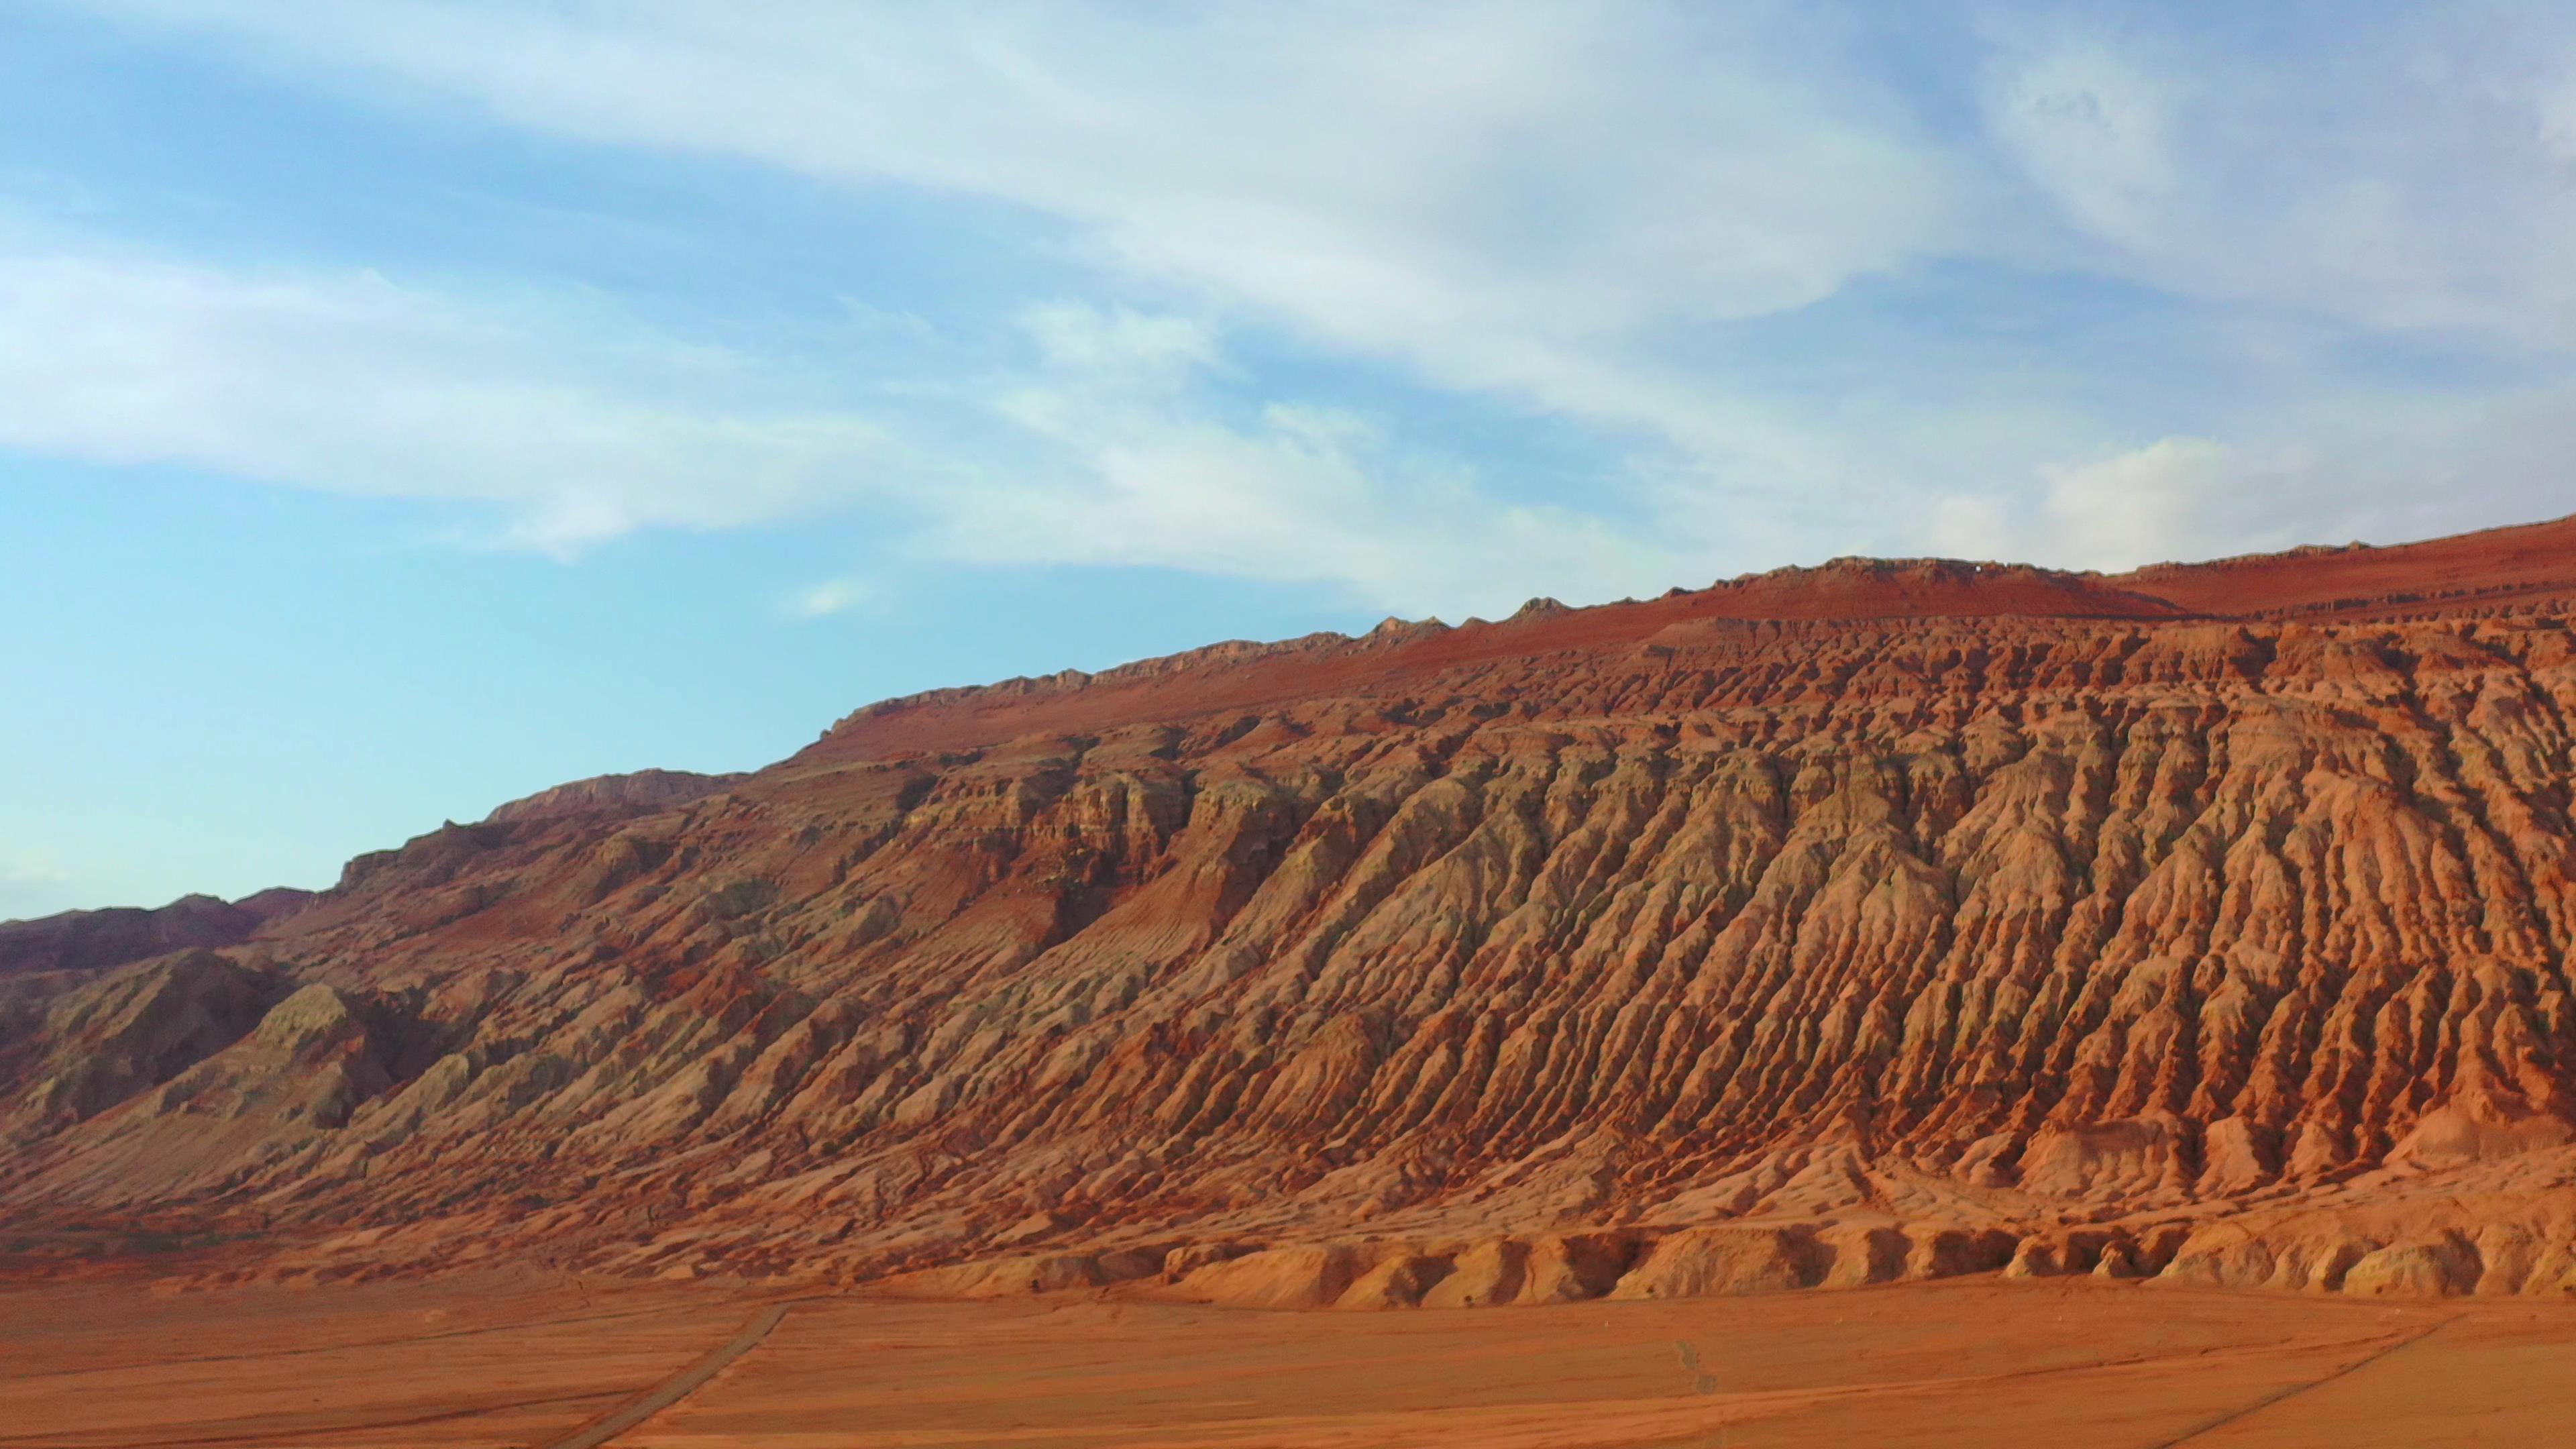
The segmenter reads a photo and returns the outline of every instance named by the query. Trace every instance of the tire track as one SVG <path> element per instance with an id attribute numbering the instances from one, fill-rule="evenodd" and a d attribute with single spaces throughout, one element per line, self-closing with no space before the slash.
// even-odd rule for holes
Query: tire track
<path id="1" fill-rule="evenodd" d="M 601 1420 L 545 1445 L 542 1449 L 596 1449 L 682 1400 L 760 1343 L 783 1319 L 793 1304 L 778 1304 L 756 1315 L 736 1338 L 715 1349 L 660 1384 L 626 1403 Z"/>
<path id="2" fill-rule="evenodd" d="M 601 1394 L 571 1393 L 471 1404 L 386 1419 L 360 1419 L 309 1427 L 275 1423 L 275 1415 L 237 1421 L 229 1428 L 206 1425 L 180 1425 L 183 1436 L 173 1438 L 172 1425 L 144 1431 L 152 1437 L 137 1439 L 127 1430 L 38 1439 L 13 1437 L 0 1441 L 18 1449 L 200 1449 L 204 1446 L 275 1446 L 327 1436 L 343 1444 L 350 1435 L 478 1418 L 498 1412 L 577 1404 L 606 1396 Z M 264 1427 L 240 1427 L 255 1422 Z"/>
<path id="3" fill-rule="evenodd" d="M 11 1375 L 12 1383 L 87 1375 L 124 1373 L 182 1365 L 276 1359 L 405 1346 L 470 1337 L 592 1325 L 661 1315 L 667 1310 L 655 1308 L 469 1326 L 426 1333 L 290 1347 L 74 1367 Z M 0 1443 L 15 1442 L 0 1436 Z"/>
<path id="4" fill-rule="evenodd" d="M 1694 1344 L 1686 1340 L 1675 1340 L 1675 1347 L 1682 1370 L 1693 1376 L 1693 1390 L 1697 1395 L 1710 1396 L 1717 1392 L 1718 1380 L 1707 1368 Z M 1721 1428 L 1701 1439 L 1699 1449 L 1725 1449 L 1726 1432 Z"/>
<path id="5" fill-rule="evenodd" d="M 2337 1381 L 2425 1340 L 2449 1326 L 2456 1319 L 2444 1319 L 2419 1332 L 2401 1339 L 2314 1380 L 2286 1387 L 2240 1408 L 2221 1414 L 2174 1437 L 2159 1441 L 2148 1449 L 2174 1449 L 2309 1391 Z"/>

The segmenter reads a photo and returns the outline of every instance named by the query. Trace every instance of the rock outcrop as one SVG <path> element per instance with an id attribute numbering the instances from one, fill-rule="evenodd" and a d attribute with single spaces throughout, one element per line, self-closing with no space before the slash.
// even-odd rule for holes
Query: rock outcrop
<path id="1" fill-rule="evenodd" d="M 277 887 L 230 903 L 205 895 L 189 895 L 158 909 L 122 908 L 68 912 L 30 920 L 0 922 L 0 977 L 54 971 L 96 971 L 191 948 L 218 948 L 244 943 L 270 922 L 300 909 L 313 899 L 309 892 Z"/>
<path id="2" fill-rule="evenodd" d="M 629 773 L 605 775 L 557 786 L 499 806 L 485 818 L 492 823 L 511 823 L 553 818 L 621 816 L 652 813 L 693 802 L 724 790 L 744 777 L 738 774 L 709 775 L 690 772 L 649 769 Z"/>
<path id="3" fill-rule="evenodd" d="M 337 889 L 248 944 L 0 992 L 0 1202 L 18 1217 L 146 1216 L 256 1225 L 291 1272 L 379 1274 L 516 1251 L 628 1274 L 775 1273 L 969 1295 L 1084 1289 L 1283 1307 L 1441 1307 L 1842 1287 L 1977 1272 L 2371 1293 L 2560 1292 L 2576 1273 L 2576 1012 L 2566 960 L 2575 903 L 2576 523 L 2515 532 L 2486 580 L 2474 540 L 2391 550 L 2342 550 L 2107 578 L 1987 565 L 1847 562 L 1594 610 L 1535 606 L 1500 624 L 1406 625 L 872 706 L 783 764 L 692 793 L 591 789 L 355 861 Z"/>

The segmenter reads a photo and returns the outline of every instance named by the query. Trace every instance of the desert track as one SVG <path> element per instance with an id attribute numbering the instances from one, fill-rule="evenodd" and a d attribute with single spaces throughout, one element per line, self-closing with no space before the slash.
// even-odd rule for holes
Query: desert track
<path id="1" fill-rule="evenodd" d="M 1358 1313 L 1249 1312 L 1086 1292 L 1021 1302 L 953 1302 L 861 1294 L 774 1296 L 725 1285 L 593 1284 L 594 1313 L 574 1314 L 554 1276 L 500 1270 L 421 1282 L 160 1295 L 94 1282 L 0 1287 L 0 1444 L 35 1449 L 326 1445 L 333 1449 L 614 1449 L 642 1443 L 771 1446 L 850 1442 L 943 1449 L 965 1444 L 1081 1449 L 1150 1444 L 1302 1449 L 1366 1443 L 1373 1449 L 1629 1449 L 1638 1445 L 1881 1443 L 1959 1449 L 2011 1442 L 2268 1449 L 2560 1442 L 2576 1398 L 2562 1371 L 2576 1340 L 2571 1306 L 2476 1298 L 2443 1304 L 1988 1280 L 1666 1302 L 1575 1303 L 1507 1310 Z"/>
<path id="2" fill-rule="evenodd" d="M 2403 1337 L 2313 1380 L 2289 1386 L 2269 1394 L 2252 1403 L 2213 1418 L 2177 1436 L 2155 1444 L 2149 1449 L 2174 1449 L 2249 1418 L 2281 1403 L 2344 1378 L 2425 1341 L 2450 1325 L 2446 1319 Z"/>
<path id="3" fill-rule="evenodd" d="M 597 1423 L 550 1443 L 544 1449 L 596 1449 L 682 1400 L 763 1341 L 785 1317 L 792 1304 L 778 1304 L 756 1314 L 740 1334 L 649 1391 L 634 1398 Z"/>

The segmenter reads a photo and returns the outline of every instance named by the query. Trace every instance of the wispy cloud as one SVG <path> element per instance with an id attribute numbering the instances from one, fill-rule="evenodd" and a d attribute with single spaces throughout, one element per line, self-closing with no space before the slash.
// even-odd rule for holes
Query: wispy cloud
<path id="1" fill-rule="evenodd" d="M 2563 7 L 2486 5 L 2367 16 L 2315 13 L 2315 29 L 2215 23 L 2172 8 L 2051 11 L 1996 20 L 1981 106 L 2000 155 L 2094 250 L 2086 263 L 2184 295 L 2296 310 L 2345 326 L 2378 331 L 2433 332 L 2471 343 L 2564 351 L 2576 345 L 2576 280 L 2558 260 L 2576 237 L 2575 147 L 2576 21 Z"/>
<path id="2" fill-rule="evenodd" d="M 1047 363 L 1053 367 L 1097 376 L 1129 378 L 1209 368 L 1219 360 L 1215 331 L 1201 319 L 1167 314 L 1151 314 L 1124 307 L 1106 309 L 1075 301 L 1057 301 L 1027 308 L 1020 320 Z"/>
<path id="3" fill-rule="evenodd" d="M 856 657 L 853 690 L 974 676 L 1019 658 L 973 611 L 903 631 L 987 568 L 1157 568 L 1273 587 L 1181 589 L 1188 597 L 1461 618 L 1547 592 L 1579 603 L 1844 552 L 1945 552 L 2107 568 L 2307 541 L 2420 536 L 2566 511 L 2576 401 L 2576 17 L 2550 5 L 2221 7 L 2013 0 L 1917 5 L 1481 0 L 1452 4 L 814 0 L 24 0 L 30 91 L 0 165 L 0 462 L 30 454 L 351 494 L 428 500 L 466 542 L 574 558 L 633 530 L 763 530 L 719 546 L 638 547 L 546 584 L 598 607 L 667 585 L 769 605 L 764 642 Z M 69 903 L 50 860 L 0 853 L 0 915 Z M 1123 628 L 1106 588 L 1073 591 L 1060 637 Z M 330 535 L 360 547 L 378 512 L 332 508 Z M 160 830 L 157 789 L 135 784 L 139 829 Z"/>
<path id="4" fill-rule="evenodd" d="M 491 542 L 567 553 L 640 527 L 724 528 L 773 523 L 863 505 L 885 512 L 892 550 L 920 564 L 1134 564 L 1325 587 L 1372 606 L 1424 610 L 1495 605 L 1515 585 L 1595 594 L 1615 583 L 1648 588 L 1674 561 L 1631 536 L 1571 509 L 1506 505 L 1480 493 L 1462 464 L 1393 446 L 1360 414 L 1275 401 L 1241 425 L 1225 423 L 1201 383 L 1228 368 L 1217 328 L 1199 317 L 1059 300 L 1023 310 L 1024 363 L 947 381 L 944 405 L 981 415 L 983 427 L 954 429 L 935 465 L 908 418 L 762 407 L 752 398 L 792 364 L 716 351 L 595 308 L 573 317 L 564 302 L 451 294 L 366 273 L 246 272 L 130 254 L 57 236 L 44 245 L 0 246 L 0 446 L 105 464 L 178 463 L 317 490 L 480 503 L 496 510 Z M 809 619 L 886 607 L 884 585 L 854 575 L 803 590 L 789 612 Z M 821 384 L 801 374 L 779 390 L 810 394 Z"/>
<path id="5" fill-rule="evenodd" d="M 1196 318 L 1060 301 L 1026 309 L 1020 322 L 1030 351 L 1025 367 L 990 384 L 982 452 L 909 500 L 911 528 L 888 553 L 896 574 L 944 567 L 1135 566 L 1318 588 L 1349 603 L 1409 614 L 1506 610 L 1536 591 L 1590 598 L 1656 588 L 1694 563 L 1655 540 L 1644 518 L 1619 525 L 1575 508 L 1502 499 L 1459 457 L 1400 444 L 1368 413 L 1289 399 L 1232 407 L 1211 387 L 1235 373 L 1219 330 Z M 888 577 L 860 574 L 823 581 L 798 596 L 792 612 L 816 618 L 888 607 Z"/>
<path id="6" fill-rule="evenodd" d="M 60 910 L 62 894 L 71 883 L 68 874 L 51 852 L 26 848 L 0 848 L 0 921 Z"/>
<path id="7" fill-rule="evenodd" d="M 1414 612 L 1511 607 L 1536 590 L 1564 589 L 1589 597 L 1613 590 L 1654 588 L 1686 564 L 1634 526 L 1622 528 L 1573 508 L 1509 503 L 1490 495 L 1466 464 L 1399 446 L 1368 416 L 1343 408 L 1274 401 L 1241 421 L 1222 421 L 1172 368 L 1173 348 L 1105 346 L 1098 338 L 1195 336 L 1176 320 L 1096 313 L 1062 303 L 1031 314 L 1047 365 L 1001 401 L 1002 413 L 1080 467 L 1074 480 L 1002 478 L 950 516 L 929 546 L 954 559 L 985 564 L 1050 563 L 1149 565 L 1267 581 L 1330 585 L 1375 607 Z M 1186 352 L 1202 368 L 1218 365 L 1218 354 L 1195 341 Z"/>
<path id="8" fill-rule="evenodd" d="M 884 431 L 850 413 L 775 410 L 739 400 L 738 362 L 605 320 L 403 286 L 368 272 L 242 271 L 122 252 L 111 246 L 26 236 L 0 241 L 0 446 L 102 464 L 178 463 L 317 490 L 481 502 L 501 509 L 501 542 L 566 550 L 645 525 L 726 526 L 770 521 L 867 494 L 884 455 Z"/>
<path id="9" fill-rule="evenodd" d="M 404 287 L 362 274 L 278 277 L 34 255 L 0 263 L 0 325 L 66 329 L 68 368 L 0 359 L 0 380 L 32 386 L 0 440 L 103 459 L 165 455 L 305 485 L 481 499 L 509 509 L 511 539 L 568 548 L 634 526 L 751 524 L 866 502 L 897 510 L 896 552 L 945 562 L 1146 564 L 1325 586 L 1393 608 L 1459 610 L 1519 589 L 1594 597 L 1787 557 L 1936 546 L 2107 566 L 2276 541 L 2495 522 L 2555 497 L 2552 407 L 2575 361 L 2576 25 L 2544 8 L 2248 23 L 2151 7 L 2010 4 L 1841 15 L 1816 7 L 1503 0 L 1462 6 L 706 4 L 535 6 L 492 0 L 60 0 L 62 5 L 366 103 L 476 119 L 579 144 L 728 159 L 836 184 L 998 200 L 1030 222 L 1031 250 L 1070 248 L 1094 267 L 1090 295 L 993 298 L 1029 349 L 1025 363 L 955 367 L 921 384 L 994 430 L 927 433 L 914 416 L 761 402 L 831 389 L 740 387 L 675 339 Z M 1507 451 L 1463 448 L 1346 396 L 1326 406 L 1245 364 L 1253 335 L 1581 431 L 1613 463 L 1544 498 L 1497 484 Z M 2073 289 L 2114 315 L 2166 317 L 2167 346 L 2150 358 L 2039 300 Z M 1960 309 L 1941 289 L 1962 274 L 1999 275 L 1988 310 Z M 834 614 L 869 596 L 848 583 L 806 595 L 792 611 Z"/>
<path id="10" fill-rule="evenodd" d="M 1111 268 L 1194 289 L 1323 345 L 1406 361 L 1442 385 L 1494 390 L 1592 422 L 1733 447 L 1709 398 L 1632 346 L 1657 328 L 1790 310 L 1954 244 L 1963 233 L 1961 165 L 1847 76 L 1833 36 L 1760 6 L 1733 13 L 1645 4 L 1506 3 L 1450 7 L 925 7 L 792 1 L 755 7 L 673 4 L 611 10 L 406 0 L 314 7 L 261 0 L 104 0 L 90 9 L 223 40 L 326 83 L 424 98 L 574 139 L 728 155 L 848 182 L 894 181 L 1002 198 L 1069 221 Z"/>
<path id="11" fill-rule="evenodd" d="M 817 620 L 857 613 L 880 614 L 886 611 L 890 601 L 883 586 L 874 580 L 857 575 L 824 580 L 798 591 L 789 603 L 789 613 L 800 619 Z"/>

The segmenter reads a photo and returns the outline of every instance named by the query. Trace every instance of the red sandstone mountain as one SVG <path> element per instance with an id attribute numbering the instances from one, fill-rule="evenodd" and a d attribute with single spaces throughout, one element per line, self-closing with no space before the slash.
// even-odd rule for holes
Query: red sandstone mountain
<path id="1" fill-rule="evenodd" d="M 558 786 L 499 806 L 486 817 L 489 823 L 518 823 L 544 819 L 642 814 L 681 806 L 718 792 L 740 781 L 741 775 L 713 776 L 689 772 L 648 769 L 627 774 L 599 776 Z"/>
<path id="2" fill-rule="evenodd" d="M 308 892 L 279 887 L 229 903 L 210 896 L 190 895 L 156 909 L 124 908 L 67 912 L 33 920 L 0 922 L 0 977 L 21 973 L 97 970 L 184 949 L 238 945 L 271 921 L 301 908 L 313 898 Z"/>
<path id="3" fill-rule="evenodd" d="M 149 1222 L 260 1234 L 272 1273 L 401 1272 L 507 1251 L 632 1273 L 777 1273 L 946 1293 L 1021 1292 L 1123 1279 L 1222 1302 L 1375 1306 L 1748 1291 L 1993 1269 L 2390 1292 L 2576 1289 L 2576 1013 L 2566 961 L 2576 906 L 2569 716 L 2576 711 L 2576 519 L 2401 548 L 2317 550 L 2105 577 L 1945 561 L 1847 561 L 1582 611 L 1539 600 L 1502 623 L 1406 624 L 892 701 L 857 712 L 792 760 L 705 788 L 599 783 L 357 861 L 337 889 L 241 946 L 21 981 L 0 999 L 0 1201 L 19 1220 Z"/>

